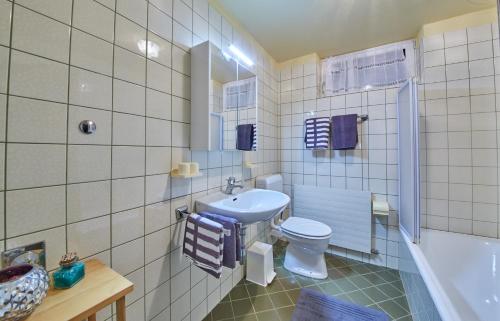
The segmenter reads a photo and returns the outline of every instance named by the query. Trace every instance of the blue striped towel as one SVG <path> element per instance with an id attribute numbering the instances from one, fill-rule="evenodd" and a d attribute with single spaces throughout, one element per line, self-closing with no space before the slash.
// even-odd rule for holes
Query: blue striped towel
<path id="1" fill-rule="evenodd" d="M 225 230 L 224 244 L 223 255 L 223 266 L 227 267 L 232 269 L 236 267 L 236 261 L 241 261 L 241 256 L 240 227 L 240 223 L 236 219 L 229 217 L 206 212 L 200 212 L 199 215 L 203 217 L 211 220 L 221 224 Z"/>
<path id="2" fill-rule="evenodd" d="M 305 130 L 304 141 L 307 149 L 328 149 L 329 145 L 330 121 L 329 117 L 321 117 L 317 118 L 310 118 L 305 121 Z"/>
<path id="3" fill-rule="evenodd" d="M 253 133 L 252 150 L 255 151 L 257 150 L 257 126 L 256 124 L 252 124 Z"/>
<path id="4" fill-rule="evenodd" d="M 304 288 L 301 292 L 291 319 L 291 321 L 390 321 L 387 315 L 381 311 L 351 303 L 342 301 L 335 298 L 310 289 Z"/>
<path id="5" fill-rule="evenodd" d="M 183 252 L 194 264 L 215 277 L 219 279 L 222 272 L 223 262 L 224 238 L 224 230 L 222 225 L 206 218 L 201 217 L 200 215 L 193 213 L 187 218 L 186 224 L 183 248 Z"/>

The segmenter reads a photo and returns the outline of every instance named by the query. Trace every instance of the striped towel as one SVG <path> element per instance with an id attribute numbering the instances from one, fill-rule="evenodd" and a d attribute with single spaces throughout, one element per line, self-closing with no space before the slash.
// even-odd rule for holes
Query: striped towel
<path id="1" fill-rule="evenodd" d="M 257 128 L 256 124 L 252 124 L 253 133 L 252 150 L 255 151 L 257 150 L 257 138 L 258 140 L 257 132 Z"/>
<path id="2" fill-rule="evenodd" d="M 236 219 L 229 217 L 215 214 L 207 212 L 200 212 L 199 215 L 203 217 L 211 220 L 221 224 L 225 230 L 223 256 L 223 266 L 227 267 L 232 269 L 236 267 L 236 261 L 241 261 L 241 254 L 240 227 L 240 223 Z"/>
<path id="3" fill-rule="evenodd" d="M 329 117 L 320 117 L 318 118 L 310 118 L 305 121 L 305 134 L 304 141 L 307 149 L 328 149 L 329 145 L 329 141 L 330 123 Z"/>
<path id="4" fill-rule="evenodd" d="M 187 218 L 183 248 L 183 252 L 194 264 L 215 277 L 219 279 L 222 272 L 223 262 L 224 238 L 224 230 L 221 224 L 200 216 L 197 214 L 193 213 Z"/>

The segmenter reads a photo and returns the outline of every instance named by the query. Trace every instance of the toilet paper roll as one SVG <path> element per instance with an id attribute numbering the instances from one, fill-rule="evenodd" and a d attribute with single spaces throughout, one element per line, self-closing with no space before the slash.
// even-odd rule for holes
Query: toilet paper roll
<path id="1" fill-rule="evenodd" d="M 197 174 L 199 171 L 199 164 L 197 163 L 192 162 L 191 164 L 190 162 L 190 174 L 193 175 Z"/>
<path id="2" fill-rule="evenodd" d="M 182 162 L 178 164 L 178 170 L 179 174 L 184 175 L 189 175 L 190 171 L 190 163 L 186 163 Z"/>

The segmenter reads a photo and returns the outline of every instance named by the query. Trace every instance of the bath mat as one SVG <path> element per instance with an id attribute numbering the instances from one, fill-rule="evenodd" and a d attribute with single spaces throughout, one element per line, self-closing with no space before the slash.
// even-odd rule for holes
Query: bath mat
<path id="1" fill-rule="evenodd" d="M 292 317 L 291 321 L 390 321 L 389 317 L 384 313 L 380 311 L 351 303 L 342 301 L 330 296 L 308 289 L 302 289 L 294 311 Z"/>

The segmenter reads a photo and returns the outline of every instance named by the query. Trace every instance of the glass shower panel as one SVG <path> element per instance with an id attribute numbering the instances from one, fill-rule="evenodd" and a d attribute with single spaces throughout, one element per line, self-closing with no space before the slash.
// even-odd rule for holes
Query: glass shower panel
<path id="1" fill-rule="evenodd" d="M 398 92 L 397 106 L 398 112 L 398 132 L 399 154 L 399 225 L 410 237 L 417 244 L 420 237 L 420 200 L 419 157 L 419 120 L 418 107 L 417 86 L 416 81 L 412 79 L 403 85 Z"/>

